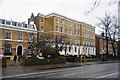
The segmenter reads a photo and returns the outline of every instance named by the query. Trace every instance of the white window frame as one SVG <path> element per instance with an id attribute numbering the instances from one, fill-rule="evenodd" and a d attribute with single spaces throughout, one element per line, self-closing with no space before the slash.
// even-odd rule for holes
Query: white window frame
<path id="1" fill-rule="evenodd" d="M 63 27 L 60 27 L 60 32 L 63 33 Z"/>
<path id="2" fill-rule="evenodd" d="M 57 17 L 55 20 L 56 23 L 59 23 L 59 19 Z"/>
<path id="3" fill-rule="evenodd" d="M 60 20 L 60 24 L 63 24 L 63 20 Z"/>
<path id="4" fill-rule="evenodd" d="M 56 25 L 55 31 L 58 32 L 59 31 L 59 27 L 57 26 Z"/>
<path id="5" fill-rule="evenodd" d="M 28 35 L 28 42 L 33 42 L 33 35 Z"/>
<path id="6" fill-rule="evenodd" d="M 18 33 L 18 40 L 23 40 L 23 34 L 22 33 Z"/>
<path id="7" fill-rule="evenodd" d="M 6 32 L 6 35 L 6 39 L 11 40 L 12 40 L 12 32 Z M 7 33 L 10 33 L 10 35 L 7 35 Z M 7 38 L 7 37 L 11 37 L 9 38 Z"/>

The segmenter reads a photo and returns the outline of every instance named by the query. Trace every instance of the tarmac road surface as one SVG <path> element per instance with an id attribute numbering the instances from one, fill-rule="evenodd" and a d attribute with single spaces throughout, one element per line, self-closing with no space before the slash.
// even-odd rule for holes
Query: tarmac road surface
<path id="1" fill-rule="evenodd" d="M 103 64 L 98 64 L 86 65 L 74 67 L 62 68 L 56 69 L 40 70 L 36 71 L 38 72 L 28 73 L 22 74 L 10 76 L 5 76 L 2 78 L 22 78 L 26 79 L 27 78 L 31 78 L 37 80 L 42 79 L 40 80 L 44 79 L 43 80 L 49 79 L 47 80 L 52 79 L 56 79 L 54 78 L 61 79 L 59 78 L 64 79 L 70 79 L 74 78 L 80 80 L 80 79 L 84 80 L 84 78 L 92 80 L 92 79 L 108 78 L 118 79 L 118 77 L 120 77 L 119 73 L 120 75 L 120 73 L 118 69 L 118 63 L 107 63 Z M 108 79 L 104 79 L 106 80 Z"/>

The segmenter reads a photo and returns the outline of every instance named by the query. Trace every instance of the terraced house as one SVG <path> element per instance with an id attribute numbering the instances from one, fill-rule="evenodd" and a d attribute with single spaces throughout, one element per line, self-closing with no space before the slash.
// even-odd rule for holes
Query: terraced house
<path id="1" fill-rule="evenodd" d="M 25 55 L 30 56 L 28 55 L 32 54 L 33 44 L 30 42 L 32 42 L 34 37 L 37 37 L 37 30 L 35 25 L 31 24 L 26 24 L 14 21 L 2 19 L 0 19 L 0 53 L 3 53 L 5 56 L 10 58 L 11 60 L 13 57 L 13 55 Z"/>
<path id="2" fill-rule="evenodd" d="M 54 45 L 52 46 L 56 46 L 55 44 L 57 43 L 59 48 L 61 48 L 60 54 L 63 55 L 72 55 L 74 56 L 85 55 L 89 57 L 95 55 L 96 55 L 95 48 L 96 50 L 95 45 L 95 27 L 92 26 L 88 24 L 78 21 L 71 19 L 65 16 L 60 15 L 55 13 L 50 13 L 52 14 L 45 15 L 38 13 L 38 15 L 37 16 L 31 15 L 31 18 L 28 19 L 28 23 L 33 23 L 35 24 L 38 31 L 38 40 L 44 39 L 46 38 L 52 41 Z"/>

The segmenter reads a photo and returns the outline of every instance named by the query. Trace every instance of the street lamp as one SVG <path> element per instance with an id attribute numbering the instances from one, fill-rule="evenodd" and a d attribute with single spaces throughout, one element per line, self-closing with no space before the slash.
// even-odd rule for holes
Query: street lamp
<path id="1" fill-rule="evenodd" d="M 102 59 L 104 63 L 104 32 L 101 33 L 102 37 L 103 47 L 102 51 L 103 53 L 103 58 Z"/>

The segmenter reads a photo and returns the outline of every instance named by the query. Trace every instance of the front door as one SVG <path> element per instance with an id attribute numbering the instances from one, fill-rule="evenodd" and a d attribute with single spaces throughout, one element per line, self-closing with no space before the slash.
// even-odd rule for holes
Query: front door
<path id="1" fill-rule="evenodd" d="M 22 46 L 20 44 L 17 48 L 17 55 L 22 55 Z"/>

